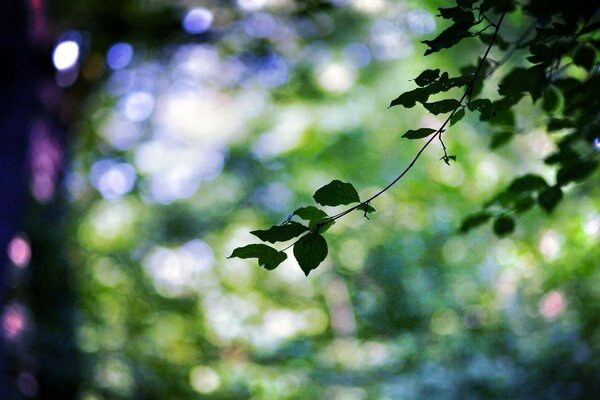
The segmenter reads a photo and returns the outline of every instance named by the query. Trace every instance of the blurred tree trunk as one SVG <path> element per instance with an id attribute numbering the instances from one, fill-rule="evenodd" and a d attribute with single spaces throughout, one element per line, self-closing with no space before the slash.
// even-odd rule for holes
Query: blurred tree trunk
<path id="1" fill-rule="evenodd" d="M 9 260 L 7 254 L 7 245 L 15 233 L 20 229 L 24 213 L 24 207 L 27 179 L 26 167 L 29 124 L 35 107 L 34 78 L 33 80 L 31 44 L 27 29 L 27 4 L 21 0 L 2 0 L 0 4 L 0 197 L 0 296 L 3 305 L 6 301 L 7 275 Z M 7 382 L 6 345 L 3 333 L 0 337 L 0 399 L 10 398 Z"/>
<path id="2" fill-rule="evenodd" d="M 64 233 L 60 228 L 65 200 L 53 201 L 46 205 L 32 201 L 27 189 L 30 178 L 30 154 L 34 137 L 33 132 L 41 117 L 48 133 L 59 147 L 61 143 L 62 129 L 56 128 L 61 106 L 58 96 L 51 109 L 42 105 L 38 95 L 40 84 L 53 80 L 48 44 L 52 42 L 44 26 L 34 26 L 41 21 L 30 11 L 41 13 L 45 4 L 41 1 L 13 0 L 1 0 L 0 5 L 0 298 L 3 305 L 14 296 L 13 283 L 8 279 L 11 266 L 6 247 L 17 232 L 24 231 L 29 235 L 32 247 L 32 258 L 24 279 L 17 283 L 17 301 L 25 304 L 30 308 L 32 321 L 28 321 L 26 329 L 34 335 L 20 344 L 8 346 L 0 323 L 0 399 L 19 399 L 34 396 L 41 399 L 57 399 L 66 400 L 76 398 L 82 375 L 74 333 L 75 303 L 68 264 L 62 251 Z M 17 378 L 24 372 L 36 380 Z M 57 88 L 55 95 L 60 96 L 61 92 Z M 37 30 L 36 37 L 32 37 L 33 30 Z"/>

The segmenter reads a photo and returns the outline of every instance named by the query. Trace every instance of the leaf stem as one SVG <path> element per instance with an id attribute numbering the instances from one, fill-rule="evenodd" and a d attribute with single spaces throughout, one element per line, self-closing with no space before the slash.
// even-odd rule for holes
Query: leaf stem
<path id="1" fill-rule="evenodd" d="M 405 169 L 392 181 L 386 186 L 367 199 L 317 224 L 317 227 L 319 227 L 336 220 L 346 215 L 360 207 L 371 202 L 395 185 L 401 179 L 402 179 L 415 164 L 427 147 L 437 138 L 441 141 L 442 134 L 446 126 L 472 90 L 472 88 L 482 69 L 491 49 L 496 41 L 500 27 L 507 12 L 508 2 L 497 23 L 493 25 L 495 28 L 492 38 L 475 72 L 464 93 L 458 102 L 457 106 L 450 114 L 441 126 L 426 142 L 420 149 Z M 444 150 L 445 153 L 445 145 Z"/>

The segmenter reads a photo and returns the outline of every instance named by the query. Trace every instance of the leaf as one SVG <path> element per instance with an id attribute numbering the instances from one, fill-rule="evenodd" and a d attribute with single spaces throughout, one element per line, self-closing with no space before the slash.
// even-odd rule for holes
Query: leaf
<path id="1" fill-rule="evenodd" d="M 534 100 L 540 97 L 543 90 L 546 84 L 546 79 L 543 67 L 535 66 L 527 69 L 522 67 L 517 67 L 510 71 L 502 80 L 499 86 L 498 94 L 505 96 L 514 96 L 525 92 L 529 92 Z"/>
<path id="2" fill-rule="evenodd" d="M 430 103 L 424 103 L 423 106 L 428 110 L 435 115 L 442 113 L 450 112 L 457 108 L 460 104 L 458 100 L 452 99 L 448 99 Z"/>
<path id="3" fill-rule="evenodd" d="M 542 105 L 542 109 L 548 113 L 554 112 L 558 106 L 560 101 L 560 97 L 559 93 L 557 89 L 550 86 L 545 90 L 543 97 Z"/>
<path id="4" fill-rule="evenodd" d="M 465 9 L 461 7 L 452 7 L 450 8 L 438 8 L 441 17 L 445 19 L 451 19 L 457 22 L 474 22 L 474 16 L 472 11 Z"/>
<path id="5" fill-rule="evenodd" d="M 599 29 L 600 29 L 600 21 L 595 21 L 597 22 L 592 23 L 581 30 L 580 34 L 585 34 L 593 32 Z"/>
<path id="6" fill-rule="evenodd" d="M 294 245 L 293 252 L 295 257 L 306 276 L 308 276 L 311 270 L 316 269 L 326 257 L 328 253 L 327 243 L 323 236 L 317 233 L 311 233 L 304 236 Z"/>
<path id="7" fill-rule="evenodd" d="M 560 170 L 558 170 L 556 179 L 558 185 L 563 186 L 570 182 L 576 182 L 584 179 L 592 173 L 597 166 L 597 162 L 593 161 L 582 161 L 563 166 Z"/>
<path id="8" fill-rule="evenodd" d="M 463 220 L 459 229 L 460 233 L 465 233 L 487 222 L 491 218 L 491 214 L 486 211 L 482 211 L 475 214 L 470 215 Z"/>
<path id="9" fill-rule="evenodd" d="M 459 110 L 453 115 L 452 116 L 450 120 L 450 126 L 452 126 L 461 120 L 465 115 L 466 114 L 464 108 L 462 108 Z"/>
<path id="10" fill-rule="evenodd" d="M 368 219 L 369 219 L 368 215 L 366 215 L 376 211 L 376 209 L 369 204 L 367 203 L 361 205 L 356 209 L 364 212 L 364 217 Z"/>
<path id="11" fill-rule="evenodd" d="M 547 126 L 547 130 L 550 131 L 556 131 L 568 128 L 575 127 L 576 123 L 573 121 L 569 119 L 565 119 L 551 118 L 548 123 Z"/>
<path id="12" fill-rule="evenodd" d="M 312 206 L 308 206 L 306 207 L 300 208 L 294 211 L 293 215 L 297 215 L 299 217 L 304 220 L 309 221 L 309 228 L 315 227 L 313 226 L 329 217 L 327 213 L 320 209 L 316 207 Z"/>
<path id="13" fill-rule="evenodd" d="M 244 259 L 251 258 L 258 258 L 258 264 L 268 270 L 272 270 L 279 266 L 283 261 L 287 259 L 287 254 L 279 251 L 265 244 L 252 244 L 242 247 L 236 248 L 228 258 L 233 258 L 235 257 Z"/>
<path id="14" fill-rule="evenodd" d="M 423 88 L 418 88 L 404 93 L 403 93 L 398 97 L 391 102 L 389 108 L 397 105 L 401 105 L 407 108 L 411 108 L 415 106 L 416 102 L 426 102 L 429 96 L 429 91 Z"/>
<path id="15" fill-rule="evenodd" d="M 513 232 L 515 228 L 515 222 L 513 218 L 509 216 L 502 216 L 497 218 L 494 222 L 493 229 L 495 234 L 499 237 L 503 237 Z"/>
<path id="16" fill-rule="evenodd" d="M 433 70 L 429 69 L 424 71 L 416 78 L 415 77 L 415 82 L 417 85 L 422 87 L 427 85 L 437 80 L 440 75 L 440 69 L 437 69 Z"/>
<path id="17" fill-rule="evenodd" d="M 498 132 L 494 132 L 492 135 L 490 143 L 490 148 L 493 149 L 500 147 L 510 141 L 510 140 L 513 136 L 513 132 L 511 131 L 502 131 Z"/>
<path id="18" fill-rule="evenodd" d="M 488 119 L 492 117 L 495 111 L 494 106 L 489 99 L 476 99 L 469 102 L 468 106 L 469 110 L 474 111 L 476 110 L 482 114 L 482 119 Z"/>
<path id="19" fill-rule="evenodd" d="M 333 180 L 333 181 L 317 190 L 313 196 L 316 202 L 324 206 L 332 206 L 345 205 L 356 202 L 360 202 L 358 194 L 355 188 L 349 183 L 345 183 L 338 180 Z"/>
<path id="20" fill-rule="evenodd" d="M 527 174 L 520 177 L 514 179 L 510 185 L 509 184 L 508 191 L 515 193 L 525 193 L 542 189 L 549 187 L 547 183 L 542 177 L 534 174 Z"/>
<path id="21" fill-rule="evenodd" d="M 297 222 L 290 221 L 282 225 L 275 225 L 270 228 L 266 230 L 257 230 L 249 232 L 254 235 L 263 241 L 272 243 L 288 241 L 296 237 L 309 230 L 309 228 Z"/>
<path id="22" fill-rule="evenodd" d="M 468 30 L 473 26 L 473 21 L 464 22 L 464 21 L 455 22 L 455 23 L 440 33 L 435 39 L 422 41 L 425 44 L 429 47 L 424 54 L 426 56 L 432 53 L 437 52 L 445 48 L 449 48 L 460 42 L 462 39 L 473 36 Z"/>
<path id="23" fill-rule="evenodd" d="M 538 202 L 541 207 L 548 213 L 552 212 L 563 196 L 563 192 L 559 186 L 552 186 L 539 193 L 538 198 Z"/>
<path id="24" fill-rule="evenodd" d="M 584 68 L 588 71 L 592 70 L 596 62 L 596 50 L 591 46 L 587 45 L 583 45 L 576 50 L 573 56 L 573 62 L 577 65 Z"/>
<path id="25" fill-rule="evenodd" d="M 432 134 L 437 131 L 437 130 L 429 128 L 419 128 L 421 129 L 413 130 L 408 130 L 406 133 L 402 135 L 402 137 L 410 139 L 418 139 L 426 137 Z"/>
<path id="26" fill-rule="evenodd" d="M 514 203 L 513 209 L 518 213 L 522 213 L 529 210 L 530 209 L 535 205 L 535 201 L 533 197 L 529 195 L 525 195 L 527 196 L 521 197 Z"/>

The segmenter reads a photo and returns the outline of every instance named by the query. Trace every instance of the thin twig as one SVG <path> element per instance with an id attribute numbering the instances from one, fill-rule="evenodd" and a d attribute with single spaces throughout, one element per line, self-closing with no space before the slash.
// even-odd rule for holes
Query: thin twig
<path id="1" fill-rule="evenodd" d="M 347 209 L 317 224 L 317 227 L 323 226 L 340 218 L 375 199 L 395 185 L 414 165 L 426 148 L 438 137 L 441 141 L 441 136 L 445 128 L 470 92 L 477 78 L 480 73 L 492 47 L 496 40 L 500 26 L 506 14 L 507 10 L 505 9 L 501 15 L 500 19 L 495 25 L 495 29 L 491 40 L 467 88 L 458 103 L 459 104 L 451 113 L 439 129 L 428 139 L 405 169 L 391 182 L 382 189 L 367 199 L 354 206 Z"/>

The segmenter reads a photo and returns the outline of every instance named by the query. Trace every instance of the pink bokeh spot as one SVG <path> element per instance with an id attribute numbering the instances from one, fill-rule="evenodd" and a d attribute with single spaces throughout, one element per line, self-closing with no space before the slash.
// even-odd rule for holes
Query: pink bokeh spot
<path id="1" fill-rule="evenodd" d="M 565 299 L 563 293 L 557 290 L 552 290 L 545 295 L 541 300 L 539 306 L 539 310 L 543 317 L 547 320 L 553 320 L 565 311 L 566 305 Z"/>
<path id="2" fill-rule="evenodd" d="M 32 128 L 32 136 L 30 152 L 31 184 L 31 191 L 35 198 L 41 203 L 48 203 L 54 194 L 56 182 L 62 163 L 63 156 L 61 147 L 57 140 L 51 134 L 50 127 L 42 121 L 37 121 Z"/>
<path id="3" fill-rule="evenodd" d="M 8 246 L 8 255 L 12 263 L 21 268 L 26 267 L 30 260 L 31 256 L 31 250 L 29 242 L 25 238 L 21 236 L 15 236 L 11 241 Z"/>
<path id="4" fill-rule="evenodd" d="M 6 307 L 2 320 L 2 326 L 3 332 L 5 337 L 10 340 L 14 340 L 22 333 L 25 328 L 27 324 L 27 319 L 25 313 L 24 306 L 17 304 L 13 304 Z"/>

